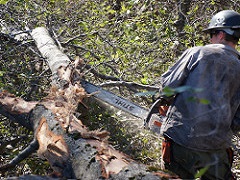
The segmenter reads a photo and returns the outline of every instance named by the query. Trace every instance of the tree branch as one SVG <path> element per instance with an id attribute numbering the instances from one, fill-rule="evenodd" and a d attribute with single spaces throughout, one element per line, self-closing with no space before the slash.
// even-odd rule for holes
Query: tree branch
<path id="1" fill-rule="evenodd" d="M 34 152 L 38 149 L 39 145 L 38 146 L 38 142 L 35 138 L 28 146 L 13 159 L 8 163 L 0 166 L 0 171 L 5 171 L 9 169 L 13 168 L 17 165 L 22 161 L 28 157 Z"/>
<path id="2" fill-rule="evenodd" d="M 158 91 L 159 89 L 160 88 L 156 86 L 146 85 L 140 84 L 132 82 L 120 81 L 110 81 L 102 83 L 99 85 L 103 87 L 116 86 L 124 86 L 130 89 L 136 89 L 134 90 L 138 89 L 145 90 L 154 91 Z"/>
<path id="3" fill-rule="evenodd" d="M 62 66 L 65 67 L 70 63 L 70 59 L 66 55 L 61 52 L 55 44 L 53 40 L 46 29 L 42 27 L 38 27 L 33 30 L 31 34 L 36 43 L 37 47 L 41 53 L 44 58 L 46 58 L 50 68 L 52 72 L 52 74 L 56 74 L 58 69 Z"/>

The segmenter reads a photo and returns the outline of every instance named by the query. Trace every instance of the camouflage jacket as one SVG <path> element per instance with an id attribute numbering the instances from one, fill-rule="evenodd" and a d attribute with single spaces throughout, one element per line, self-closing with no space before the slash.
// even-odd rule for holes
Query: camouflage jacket
<path id="1" fill-rule="evenodd" d="M 177 94 L 167 113 L 167 115 L 161 127 L 161 134 L 165 135 L 169 137 L 179 144 L 189 148 L 204 151 L 208 151 L 226 148 L 230 146 L 233 133 L 237 133 L 240 129 L 240 54 L 234 49 L 229 46 L 218 44 L 211 44 L 206 46 L 194 47 L 189 49 L 184 52 L 180 58 L 167 72 L 162 75 L 161 80 L 162 88 L 167 87 L 174 88 L 184 86 L 189 87 L 184 91 Z M 206 100 L 210 103 L 202 103 L 201 100 Z"/>

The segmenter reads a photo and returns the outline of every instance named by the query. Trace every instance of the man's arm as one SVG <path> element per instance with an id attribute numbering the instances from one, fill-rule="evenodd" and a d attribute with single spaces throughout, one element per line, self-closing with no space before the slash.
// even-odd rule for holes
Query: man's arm
<path id="1" fill-rule="evenodd" d="M 191 52 L 191 50 L 186 50 L 179 59 L 173 66 L 169 68 L 167 72 L 164 73 L 161 77 L 161 90 L 165 87 L 167 86 L 171 88 L 175 88 L 181 86 L 182 84 L 185 80 L 188 75 L 190 70 L 191 70 L 192 66 L 190 64 L 195 60 L 193 60 L 194 58 Z"/>
<path id="2" fill-rule="evenodd" d="M 240 107 L 238 107 L 238 109 L 232 121 L 232 123 L 231 128 L 234 134 L 237 134 L 240 130 Z"/>

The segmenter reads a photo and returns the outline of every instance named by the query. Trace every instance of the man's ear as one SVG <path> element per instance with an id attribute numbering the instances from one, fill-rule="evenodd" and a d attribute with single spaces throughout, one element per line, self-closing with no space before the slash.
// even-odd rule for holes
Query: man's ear
<path id="1" fill-rule="evenodd" d="M 227 35 L 222 31 L 220 31 L 218 35 L 221 40 L 224 40 L 225 39 L 225 35 Z"/>

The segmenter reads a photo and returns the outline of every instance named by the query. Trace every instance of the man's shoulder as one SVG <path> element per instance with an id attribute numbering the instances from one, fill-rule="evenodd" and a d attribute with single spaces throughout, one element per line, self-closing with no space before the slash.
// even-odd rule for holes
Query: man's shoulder
<path id="1" fill-rule="evenodd" d="M 225 47 L 225 45 L 221 44 L 208 44 L 206 45 L 200 46 L 196 46 L 189 49 L 192 51 L 208 51 L 213 50 L 214 51 L 216 49 L 224 49 Z"/>
<path id="2" fill-rule="evenodd" d="M 209 45 L 199 46 L 195 46 L 190 48 L 185 51 L 187 53 L 195 53 L 203 51 L 209 51 L 213 50 L 217 48 L 221 48 L 220 47 L 216 47 L 211 44 Z"/>
<path id="3" fill-rule="evenodd" d="M 221 54 L 227 51 L 230 51 L 234 53 L 239 54 L 236 50 L 228 46 L 221 44 L 208 44 L 208 45 L 192 47 L 193 48 L 188 49 L 188 53 L 201 54 L 207 55 L 210 54 L 208 55 L 215 54 Z"/>
<path id="4" fill-rule="evenodd" d="M 185 51 L 182 55 L 182 59 L 183 58 L 195 57 L 195 59 L 202 58 L 206 58 L 214 56 L 221 56 L 223 55 L 235 57 L 234 59 L 236 60 L 240 59 L 240 54 L 238 51 L 231 47 L 223 44 L 207 44 L 209 45 L 199 46 L 192 47 L 186 50 Z"/>
<path id="5" fill-rule="evenodd" d="M 235 56 L 236 57 L 238 58 L 236 59 L 240 59 L 240 53 L 235 49 L 230 46 L 222 44 L 208 44 L 210 45 L 206 45 L 205 44 L 204 49 L 206 49 L 206 51 L 209 51 L 215 53 L 213 52 L 220 54 L 229 54 L 227 55 L 231 54 Z"/>
<path id="6" fill-rule="evenodd" d="M 207 44 L 209 45 L 199 46 L 193 47 L 189 49 L 188 50 L 187 54 L 188 54 L 195 57 L 195 58 L 206 59 L 219 59 L 220 55 L 222 58 L 222 60 L 226 60 L 227 58 L 229 61 L 229 58 L 240 63 L 239 58 L 240 60 L 240 53 L 235 49 L 229 46 L 222 44 Z"/>
<path id="7" fill-rule="evenodd" d="M 215 51 L 213 46 L 209 45 L 211 46 L 206 45 L 204 46 L 195 46 L 188 49 L 183 53 L 186 54 L 193 56 L 197 56 L 201 54 L 210 54 L 215 52 L 213 51 Z"/>

